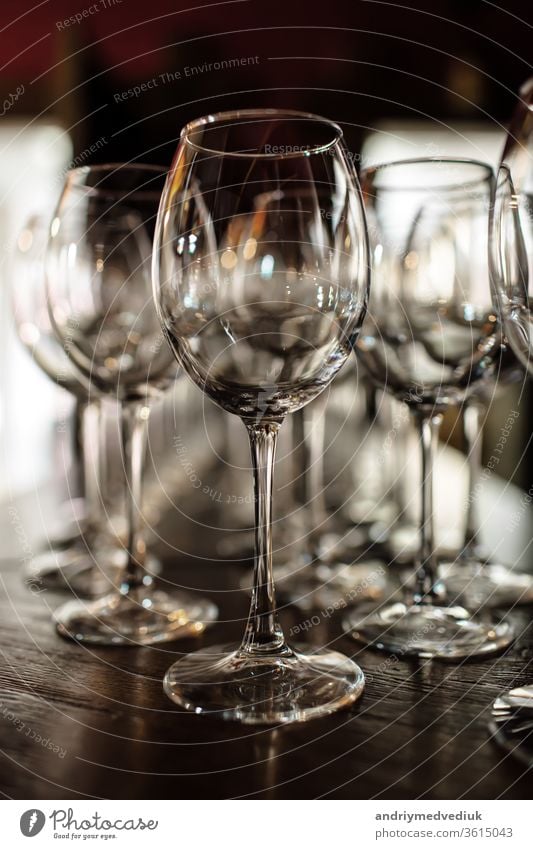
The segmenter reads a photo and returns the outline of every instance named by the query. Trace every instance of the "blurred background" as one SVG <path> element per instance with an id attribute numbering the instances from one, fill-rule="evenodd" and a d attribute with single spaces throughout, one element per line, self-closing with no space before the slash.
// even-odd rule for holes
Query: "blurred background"
<path id="1" fill-rule="evenodd" d="M 66 168 L 101 162 L 134 161 L 170 164 L 183 123 L 206 112 L 253 106 L 283 106 L 320 113 L 342 124 L 349 153 L 356 165 L 416 155 L 467 155 L 496 163 L 502 148 L 504 129 L 516 103 L 518 87 L 531 73 L 531 4 L 510 0 L 502 8 L 484 0 L 435 0 L 430 4 L 376 0 L 273 0 L 185 3 L 181 0 L 45 0 L 35 4 L 22 0 L 3 0 L 0 12 L 0 270 L 2 306 L 0 313 L 0 430 L 3 448 L 0 458 L 0 495 L 10 497 L 44 485 L 71 450 L 73 424 L 66 432 L 57 425 L 74 406 L 70 397 L 39 371 L 17 341 L 10 316 L 8 287 L 14 284 L 12 254 L 21 229 L 30 214 L 51 215 Z M 173 456 L 170 464 L 160 458 L 172 450 L 172 435 L 178 427 L 195 463 L 204 468 L 223 459 L 244 470 L 236 490 L 248 493 L 247 457 L 223 455 L 229 439 L 235 443 L 235 426 L 185 382 L 153 421 L 153 480 L 193 496 L 190 478 Z M 531 402 L 528 388 L 521 383 L 492 402 L 485 426 L 485 456 L 489 456 L 511 408 L 523 412 L 509 436 L 497 474 L 526 491 L 532 486 L 530 432 L 526 432 Z M 452 416 L 443 431 L 443 440 L 461 450 Z M 340 414 L 332 429 L 343 427 L 350 441 L 350 420 Z M 204 417 L 209 439 L 196 426 L 200 412 Z M 204 509 L 213 508 L 213 496 L 206 494 Z M 460 476 L 465 466 L 459 463 L 453 472 Z"/>

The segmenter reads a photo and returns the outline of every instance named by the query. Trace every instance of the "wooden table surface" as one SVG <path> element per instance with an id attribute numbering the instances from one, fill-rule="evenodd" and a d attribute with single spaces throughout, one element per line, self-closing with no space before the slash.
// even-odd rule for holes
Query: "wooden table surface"
<path id="1" fill-rule="evenodd" d="M 361 649 L 341 631 L 340 612 L 310 629 L 308 636 L 316 645 L 327 641 L 356 658 L 368 676 L 363 699 L 353 708 L 321 720 L 275 729 L 242 726 L 186 714 L 173 705 L 162 692 L 162 675 L 179 654 L 203 645 L 240 639 L 248 600 L 237 588 L 244 566 L 201 561 L 171 564 L 167 573 L 182 585 L 205 591 L 220 606 L 221 620 L 198 641 L 188 640 L 156 647 L 91 649 L 62 640 L 53 629 L 49 615 L 65 596 L 51 592 L 31 593 L 22 581 L 20 553 L 0 563 L 0 788 L 5 797 L 46 799 L 59 798 L 355 798 L 456 799 L 528 798 L 532 789 L 526 768 L 495 745 L 486 728 L 491 702 L 502 690 L 531 680 L 532 637 L 527 632 L 531 608 L 512 616 L 522 635 L 504 656 L 454 665 L 429 662 L 390 661 L 385 654 Z M 307 617 L 288 607 L 281 614 L 287 630 Z"/>

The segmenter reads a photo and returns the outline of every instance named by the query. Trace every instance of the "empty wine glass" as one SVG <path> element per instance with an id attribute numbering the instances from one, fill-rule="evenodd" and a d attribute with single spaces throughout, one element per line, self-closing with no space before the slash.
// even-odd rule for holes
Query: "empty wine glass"
<path id="1" fill-rule="evenodd" d="M 17 240 L 12 291 L 13 313 L 18 336 L 36 364 L 48 377 L 75 397 L 77 406 L 76 420 L 81 423 L 81 439 L 78 433 L 75 443 L 81 450 L 81 458 L 76 458 L 81 466 L 80 476 L 83 482 L 83 516 L 78 519 L 74 532 L 64 538 L 49 539 L 49 550 L 41 552 L 33 557 L 25 578 L 28 582 L 57 589 L 71 588 L 84 594 L 91 593 L 95 585 L 95 564 L 100 556 L 109 561 L 118 553 L 103 533 L 102 511 L 93 463 L 98 465 L 99 429 L 99 397 L 96 391 L 91 391 L 90 383 L 71 362 L 54 334 L 48 313 L 45 290 L 44 257 L 49 230 L 49 221 L 39 216 L 32 216 L 20 232 Z M 79 514 L 77 499 L 71 505 L 73 515 Z"/>
<path id="2" fill-rule="evenodd" d="M 530 603 L 533 599 L 533 577 L 528 573 L 493 560 L 480 541 L 478 510 L 478 493 L 482 468 L 483 420 L 489 405 L 502 394 L 502 390 L 511 384 L 523 381 L 524 372 L 508 344 L 503 343 L 494 378 L 484 383 L 468 398 L 464 399 L 462 412 L 463 438 L 467 459 L 468 481 L 468 494 L 463 548 L 452 561 L 447 563 L 445 558 L 441 566 L 441 573 L 450 597 L 464 599 L 466 605 L 472 608 L 484 605 L 496 607 Z"/>
<path id="3" fill-rule="evenodd" d="M 533 375 L 533 317 L 530 290 L 533 261 L 533 78 L 529 78 L 519 91 L 520 98 L 511 122 L 497 176 L 490 219 L 490 239 L 491 281 L 495 298 L 509 344 L 522 365 Z M 531 707 L 533 703 L 533 684 L 527 684 L 502 694 L 493 704 L 491 730 L 500 744 L 527 763 L 532 761 L 530 741 Z"/>
<path id="4" fill-rule="evenodd" d="M 531 173 L 524 177 L 520 191 L 515 184 L 508 166 L 503 163 L 498 170 L 493 207 L 491 214 L 491 234 L 490 238 L 492 270 L 491 281 L 509 343 L 521 363 L 529 372 L 533 372 L 533 321 L 531 308 L 530 283 L 530 265 L 533 261 L 533 156 Z"/>
<path id="5" fill-rule="evenodd" d="M 500 163 L 508 168 L 512 175 L 512 182 L 515 193 L 531 194 L 533 190 L 533 76 L 524 82 L 519 91 L 518 102 L 515 109 L 506 135 Z M 502 178 L 501 184 L 502 200 L 506 191 L 503 186 L 506 178 Z M 528 228 L 525 228 L 527 243 L 529 244 Z M 500 246 L 505 249 L 505 244 Z"/>
<path id="6" fill-rule="evenodd" d="M 439 576 L 433 529 L 432 480 L 433 459 L 442 415 L 450 405 L 458 405 L 472 388 L 492 372 L 501 347 L 501 330 L 492 306 L 488 276 L 488 214 L 493 177 L 492 168 L 476 161 L 428 158 L 387 164 L 364 172 L 363 187 L 373 245 L 375 273 L 372 302 L 367 322 L 356 347 L 372 379 L 408 405 L 419 431 L 422 456 L 420 542 L 414 587 L 407 602 L 390 604 L 363 618 L 355 611 L 346 622 L 356 639 L 393 652 L 452 660 L 500 650 L 510 642 L 513 632 L 507 623 L 476 617 L 461 606 L 446 606 L 444 586 Z"/>
<path id="7" fill-rule="evenodd" d="M 72 362 L 101 394 L 115 397 L 122 406 L 122 452 L 127 484 L 127 559 L 121 571 L 119 588 L 94 602 L 70 601 L 53 614 L 60 634 L 83 642 L 106 644 L 148 644 L 200 633 L 218 612 L 211 602 L 156 585 L 146 568 L 146 549 L 142 511 L 142 480 L 145 439 L 151 398 L 162 392 L 175 376 L 170 353 L 161 334 L 151 296 L 151 245 L 159 198 L 166 174 L 161 168 L 139 165 L 106 165 L 70 170 L 52 223 L 46 263 L 49 309 L 53 327 Z"/>
<path id="8" fill-rule="evenodd" d="M 271 517 L 272 475 L 277 434 L 284 417 L 317 397 L 344 364 L 364 316 L 369 278 L 364 215 L 355 176 L 347 162 L 339 126 L 316 116 L 291 111 L 247 110 L 204 117 L 185 126 L 161 202 L 154 249 L 154 294 L 162 326 L 179 363 L 200 388 L 225 409 L 242 418 L 250 440 L 255 486 L 255 561 L 251 608 L 241 647 L 218 646 L 183 657 L 168 670 L 164 684 L 168 696 L 186 709 L 250 723 L 288 723 L 324 715 L 353 702 L 363 692 L 364 676 L 354 661 L 328 648 L 314 651 L 287 645 L 277 616 L 272 567 Z"/>
<path id="9" fill-rule="evenodd" d="M 467 457 L 468 479 L 468 495 L 466 507 L 466 519 L 463 546 L 456 555 L 442 557 L 440 570 L 449 597 L 459 599 L 473 609 L 483 605 L 497 606 L 529 603 L 533 598 L 533 578 L 525 572 L 510 568 L 502 563 L 490 561 L 489 555 L 481 546 L 479 535 L 479 523 L 477 513 L 478 486 L 482 465 L 482 437 L 481 416 L 494 398 L 505 386 L 522 379 L 523 373 L 509 346 L 503 342 L 500 347 L 492 372 L 474 386 L 473 390 L 462 399 L 462 422 L 464 443 Z M 484 285 L 488 285 L 486 272 L 479 276 Z"/>

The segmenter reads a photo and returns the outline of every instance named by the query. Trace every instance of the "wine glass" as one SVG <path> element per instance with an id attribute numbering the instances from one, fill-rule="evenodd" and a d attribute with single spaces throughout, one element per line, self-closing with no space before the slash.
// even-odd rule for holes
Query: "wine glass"
<path id="1" fill-rule="evenodd" d="M 518 151 L 514 152 L 506 146 L 503 156 L 516 166 L 517 182 L 508 165 L 502 162 L 497 175 L 493 208 L 491 214 L 490 249 L 493 290 L 509 344 L 523 367 L 531 373 L 533 369 L 533 320 L 531 308 L 530 283 L 530 265 L 533 261 L 533 150 L 529 150 L 526 143 L 533 149 L 533 127 L 529 113 L 524 121 L 530 125 L 530 134 L 526 138 L 519 136 Z M 530 101 L 533 109 L 533 80 L 530 81 Z M 529 158 L 529 172 L 525 167 L 525 158 Z"/>
<path id="2" fill-rule="evenodd" d="M 424 158 L 386 164 L 366 171 L 362 182 L 373 247 L 375 273 L 372 302 L 367 323 L 357 343 L 357 351 L 372 379 L 408 405 L 419 432 L 422 458 L 420 541 L 414 586 L 406 602 L 389 604 L 363 618 L 355 610 L 346 623 L 356 639 L 387 651 L 452 660 L 500 650 L 513 638 L 509 624 L 475 616 L 461 606 L 446 606 L 445 588 L 439 574 L 433 530 L 432 479 L 433 458 L 443 413 L 450 405 L 458 405 L 472 389 L 492 373 L 501 347 L 501 330 L 491 303 L 488 276 L 488 212 L 494 173 L 488 165 L 470 160 Z"/>
<path id="3" fill-rule="evenodd" d="M 95 565 L 99 557 L 110 560 L 116 553 L 102 532 L 102 511 L 93 465 L 98 463 L 99 431 L 99 394 L 92 390 L 89 381 L 74 367 L 53 332 L 46 304 L 44 272 L 44 257 L 50 222 L 39 216 L 33 215 L 18 234 L 12 290 L 12 309 L 18 336 L 36 364 L 50 379 L 73 395 L 76 400 L 76 420 L 81 423 L 81 436 L 75 440 L 77 449 L 81 449 L 81 476 L 83 483 L 84 515 L 82 537 L 77 524 L 75 533 L 49 540 L 50 549 L 33 557 L 25 578 L 28 583 L 60 589 L 71 588 L 84 594 L 94 591 Z M 75 502 L 72 507 L 75 514 L 79 507 Z"/>
<path id="4" fill-rule="evenodd" d="M 516 192 L 529 194 L 533 193 L 533 76 L 524 82 L 519 91 L 518 103 L 515 108 L 506 136 L 500 161 L 500 165 L 506 166 L 512 174 L 512 184 Z M 507 191 L 504 187 L 505 179 L 502 175 L 500 199 L 503 199 Z M 529 245 L 529 228 L 525 226 L 524 231 Z M 505 252 L 505 243 L 501 246 Z"/>
<path id="5" fill-rule="evenodd" d="M 529 373 L 533 375 L 533 316 L 531 306 L 530 284 L 533 259 L 533 78 L 529 78 L 520 90 L 520 99 L 509 128 L 496 181 L 490 219 L 490 236 L 491 284 L 508 342 L 520 362 Z M 491 730 L 500 744 L 528 763 L 532 761 L 530 742 L 531 708 L 533 703 L 533 684 L 525 684 L 504 694 L 493 703 Z"/>
<path id="6" fill-rule="evenodd" d="M 173 379 L 175 368 L 158 324 L 151 297 L 151 244 L 158 203 L 165 176 L 165 169 L 141 165 L 106 165 L 70 170 L 51 226 L 46 265 L 49 310 L 54 330 L 72 362 L 100 394 L 115 397 L 121 405 L 122 458 L 127 480 L 127 556 L 120 575 L 118 588 L 94 602 L 69 601 L 53 614 L 60 634 L 83 642 L 99 644 L 148 644 L 201 633 L 207 623 L 216 619 L 217 610 L 211 602 L 157 586 L 145 567 L 147 555 L 142 512 L 142 479 L 145 439 L 151 399 L 161 393 Z"/>
<path id="7" fill-rule="evenodd" d="M 533 599 L 533 577 L 528 573 L 494 561 L 479 540 L 478 490 L 481 483 L 483 420 L 490 403 L 499 397 L 507 386 L 523 381 L 524 372 L 507 342 L 503 342 L 494 378 L 485 382 L 463 402 L 462 416 L 463 440 L 467 458 L 468 492 L 463 548 L 453 560 L 441 563 L 441 573 L 449 595 L 465 600 L 466 606 L 475 607 L 485 605 L 496 607 L 530 603 Z"/>
<path id="8" fill-rule="evenodd" d="M 533 577 L 525 572 L 510 568 L 502 563 L 490 562 L 489 554 L 482 548 L 479 537 L 479 523 L 477 513 L 478 486 L 482 467 L 482 433 L 481 416 L 494 398 L 505 386 L 521 380 L 523 372 L 509 346 L 502 342 L 491 373 L 474 386 L 473 390 L 462 399 L 461 412 L 464 445 L 466 450 L 468 474 L 468 492 L 464 538 L 461 550 L 453 557 L 443 555 L 440 570 L 449 597 L 463 600 L 467 606 L 474 608 L 482 605 L 501 606 L 528 603 L 533 599 Z"/>
<path id="9" fill-rule="evenodd" d="M 154 295 L 161 324 L 178 361 L 194 382 L 223 408 L 242 418 L 250 441 L 255 487 L 255 539 L 254 582 L 249 617 L 241 647 L 218 646 L 185 656 L 169 669 L 163 683 L 168 696 L 187 710 L 248 723 L 289 723 L 325 715 L 358 699 L 364 685 L 363 673 L 352 660 L 328 648 L 316 651 L 287 645 L 278 619 L 272 570 L 272 474 L 278 431 L 286 415 L 306 405 L 326 387 L 346 360 L 365 313 L 369 280 L 366 229 L 358 185 L 345 154 L 338 125 L 311 114 L 274 110 L 247 110 L 206 116 L 185 126 L 161 201 L 154 247 Z"/>

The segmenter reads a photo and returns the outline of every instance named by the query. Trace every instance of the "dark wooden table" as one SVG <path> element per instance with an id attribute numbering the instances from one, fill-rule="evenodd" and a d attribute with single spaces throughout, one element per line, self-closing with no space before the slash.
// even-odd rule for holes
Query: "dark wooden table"
<path id="1" fill-rule="evenodd" d="M 186 641 L 150 648 L 93 650 L 62 640 L 53 629 L 49 614 L 64 597 L 51 592 L 31 593 L 22 581 L 20 550 L 0 567 L 0 789 L 7 798 L 318 798 L 527 798 L 532 793 L 527 768 L 498 748 L 488 735 L 487 722 L 491 702 L 503 689 L 532 680 L 533 639 L 526 629 L 532 612 L 527 608 L 512 616 L 522 634 L 504 656 L 460 665 L 390 661 L 380 653 L 361 649 L 341 631 L 340 612 L 308 631 L 308 638 L 318 644 L 328 641 L 357 659 L 369 677 L 364 695 L 355 708 L 318 721 L 274 729 L 246 727 L 181 713 L 164 695 L 161 684 L 165 670 L 179 655 L 203 644 L 239 639 L 247 611 L 247 597 L 236 588 L 245 567 L 199 560 L 168 564 L 168 575 L 183 584 L 207 592 L 220 606 L 221 620 L 199 642 Z M 307 617 L 289 607 L 281 613 L 287 630 Z"/>

